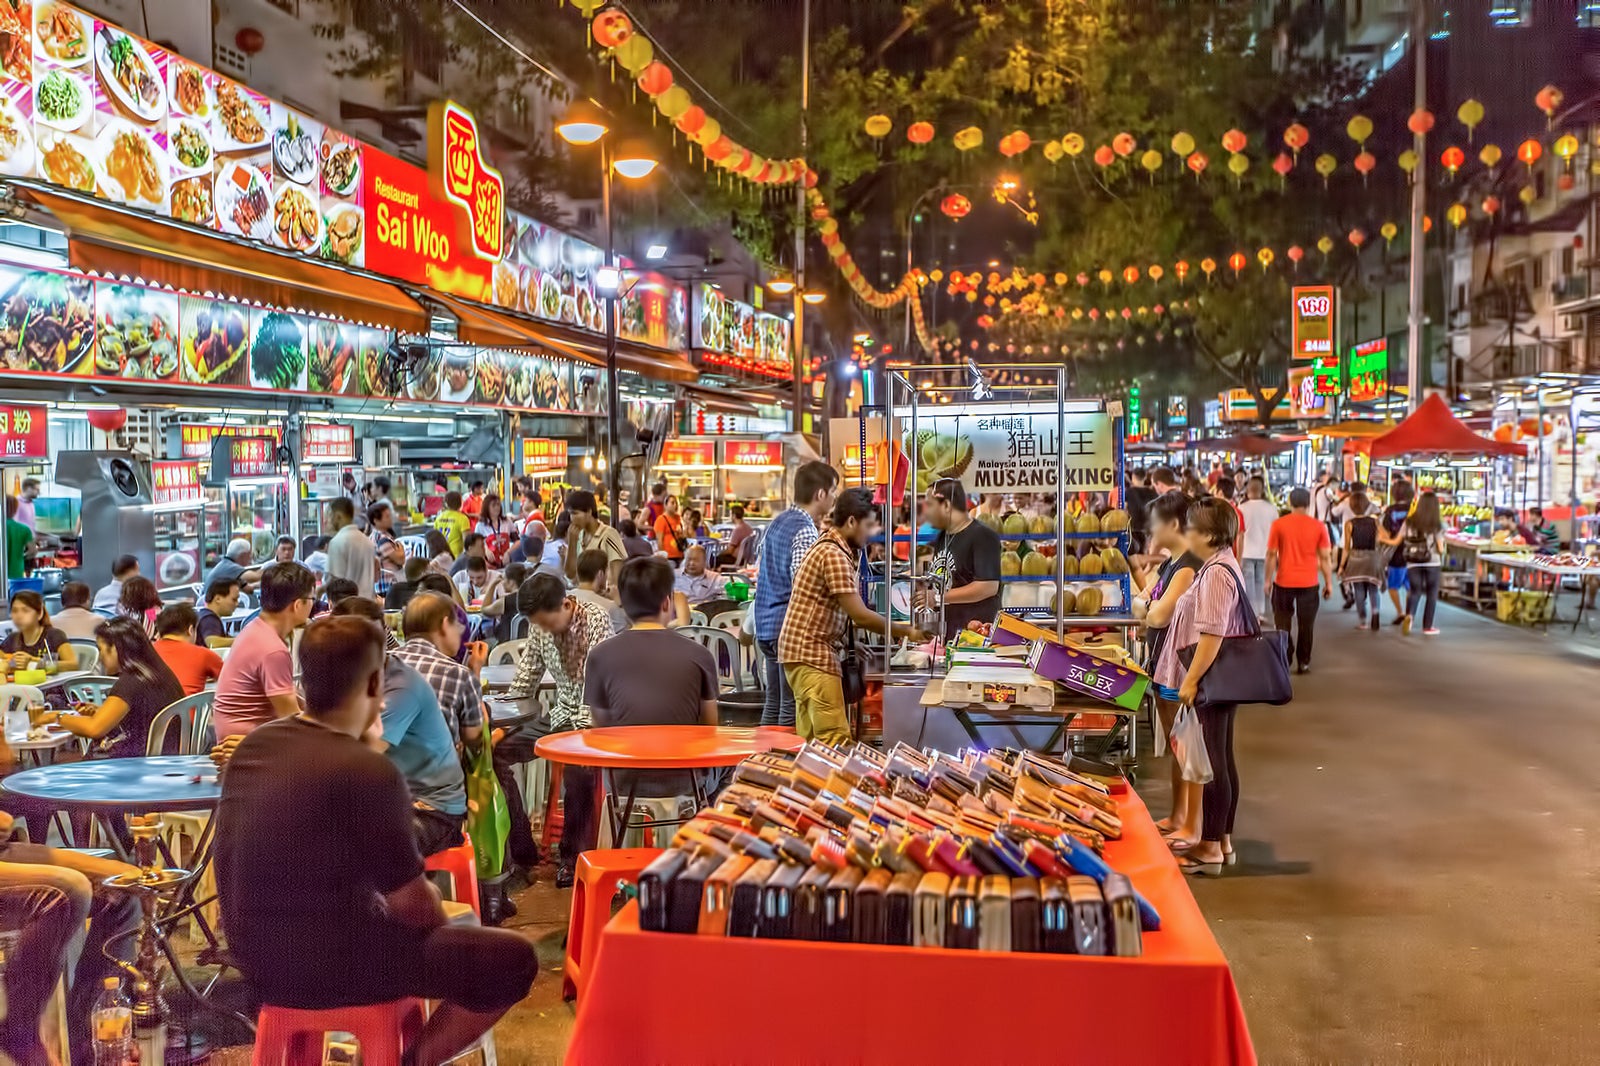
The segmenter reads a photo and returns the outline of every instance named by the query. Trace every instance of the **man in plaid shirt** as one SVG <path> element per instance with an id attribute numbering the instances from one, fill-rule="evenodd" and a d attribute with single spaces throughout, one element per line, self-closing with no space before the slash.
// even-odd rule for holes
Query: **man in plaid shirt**
<path id="1" fill-rule="evenodd" d="M 555 682 L 556 702 L 550 714 L 553 730 L 584 729 L 591 725 L 590 710 L 584 700 L 585 671 L 590 650 L 613 634 L 608 612 L 596 605 L 570 596 L 562 579 L 547 573 L 537 573 L 518 589 L 518 610 L 533 624 L 519 661 L 507 698 L 520 699 L 534 696 L 547 670 Z M 571 765 L 563 768 L 563 825 L 560 862 L 556 880 L 557 887 L 571 887 L 577 855 L 597 845 L 597 826 L 594 807 L 596 769 Z"/>
<path id="2" fill-rule="evenodd" d="M 859 557 L 880 524 L 868 490 L 859 488 L 840 492 L 832 510 L 832 528 L 816 541 L 797 569 L 776 651 L 796 700 L 796 729 L 801 737 L 836 745 L 850 741 L 839 660 L 849 623 L 881 634 L 888 622 L 867 607 L 861 596 Z M 895 623 L 890 627 L 893 637 L 922 642 L 927 636 L 912 626 Z"/>
<path id="3" fill-rule="evenodd" d="M 393 506 L 388 499 L 379 499 L 370 506 L 367 512 L 368 524 L 373 542 L 376 565 L 374 595 L 381 602 L 389 591 L 405 563 L 405 550 L 393 533 L 395 514 Z"/>
<path id="4" fill-rule="evenodd" d="M 465 635 L 465 625 L 459 618 L 456 605 L 448 598 L 438 593 L 421 592 L 407 604 L 403 619 L 403 631 L 409 638 L 395 654 L 424 678 L 433 690 L 456 743 L 475 747 L 481 742 L 484 722 L 482 697 L 478 677 L 488 652 L 482 644 L 474 644 L 465 664 L 457 660 Z"/>

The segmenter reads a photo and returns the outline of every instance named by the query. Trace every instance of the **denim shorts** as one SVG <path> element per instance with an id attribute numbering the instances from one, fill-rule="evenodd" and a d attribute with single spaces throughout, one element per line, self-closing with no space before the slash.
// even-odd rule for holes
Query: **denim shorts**
<path id="1" fill-rule="evenodd" d="M 1179 702 L 1180 696 L 1178 689 L 1168 687 L 1157 684 L 1153 684 L 1155 694 L 1158 699 L 1170 702 Z"/>
<path id="2" fill-rule="evenodd" d="M 1408 568 L 1404 566 L 1388 566 L 1387 571 L 1387 589 L 1392 590 L 1409 590 Z"/>

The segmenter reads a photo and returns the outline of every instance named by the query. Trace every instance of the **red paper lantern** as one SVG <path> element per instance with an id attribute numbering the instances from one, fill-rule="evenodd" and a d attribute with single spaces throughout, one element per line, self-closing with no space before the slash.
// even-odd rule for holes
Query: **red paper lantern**
<path id="1" fill-rule="evenodd" d="M 241 52 L 252 56 L 258 53 L 263 49 L 265 42 L 264 34 L 260 30 L 253 27 L 243 27 L 236 33 L 235 44 Z"/>
<path id="2" fill-rule="evenodd" d="M 1531 168 L 1542 157 L 1543 151 L 1542 145 L 1538 140 L 1530 138 L 1521 143 L 1517 150 L 1517 158 Z"/>
<path id="3" fill-rule="evenodd" d="M 125 408 L 91 408 L 86 413 L 86 418 L 90 425 L 106 433 L 113 433 L 123 428 L 127 422 L 128 414 Z"/>
<path id="4" fill-rule="evenodd" d="M 1113 139 L 1112 146 L 1117 155 L 1124 157 L 1130 156 L 1138 144 L 1135 139 L 1130 133 L 1122 132 Z"/>
<path id="5" fill-rule="evenodd" d="M 1242 252 L 1235 252 L 1229 257 L 1228 264 L 1236 274 L 1242 271 L 1247 264 L 1248 260 Z"/>
<path id="6" fill-rule="evenodd" d="M 638 85 L 644 92 L 653 97 L 658 96 L 672 86 L 674 80 L 670 68 L 660 61 L 652 61 L 641 73 L 638 79 Z"/>
<path id="7" fill-rule="evenodd" d="M 1231 153 L 1237 153 L 1243 151 L 1247 144 L 1247 136 L 1236 128 L 1228 131 L 1223 135 L 1222 142 L 1223 147 Z"/>
<path id="8" fill-rule="evenodd" d="M 1126 284 L 1134 284 L 1139 280 L 1140 274 L 1138 268 L 1130 265 L 1124 269 L 1122 276 Z"/>
<path id="9" fill-rule="evenodd" d="M 1293 169 L 1294 162 L 1287 153 L 1279 153 L 1275 158 L 1272 164 L 1272 168 L 1283 178 Z"/>
<path id="10" fill-rule="evenodd" d="M 1376 165 L 1376 158 L 1372 153 L 1362 150 L 1355 158 L 1353 162 L 1354 168 L 1365 177 L 1372 172 Z"/>
<path id="11" fill-rule="evenodd" d="M 1465 153 L 1459 147 L 1450 146 L 1441 155 L 1441 162 L 1452 175 L 1465 163 Z"/>
<path id="12" fill-rule="evenodd" d="M 723 135 L 708 145 L 704 146 L 703 150 L 706 157 L 715 163 L 724 160 L 732 153 L 734 145 L 729 137 Z"/>
<path id="13" fill-rule="evenodd" d="M 1432 129 L 1435 123 L 1435 119 L 1432 113 L 1425 109 L 1418 109 L 1411 114 L 1407 121 L 1407 126 L 1413 134 L 1424 135 Z"/>
<path id="14" fill-rule="evenodd" d="M 930 122 L 920 121 L 911 124 L 907 129 L 907 140 L 914 144 L 926 144 L 932 140 L 935 132 L 934 127 Z"/>
<path id="15" fill-rule="evenodd" d="M 703 108 L 697 105 L 691 105 L 675 122 L 676 127 L 687 134 L 693 135 L 705 127 L 707 120 L 707 116 Z"/>
<path id="16" fill-rule="evenodd" d="M 1482 207 L 1485 213 L 1491 217 L 1497 213 L 1501 207 L 1501 202 L 1496 196 L 1488 195 L 1482 202 Z"/>
<path id="17" fill-rule="evenodd" d="M 1352 245 L 1359 249 L 1365 242 L 1367 238 L 1363 230 L 1358 227 L 1351 230 L 1347 236 L 1347 238 Z"/>
<path id="18" fill-rule="evenodd" d="M 1115 155 L 1113 151 L 1109 146 L 1101 145 L 1096 150 L 1093 157 L 1096 164 L 1102 167 L 1109 167 L 1115 160 Z"/>
<path id="19" fill-rule="evenodd" d="M 1186 164 L 1190 170 L 1198 176 L 1203 173 L 1208 165 L 1208 159 L 1202 152 L 1196 151 L 1188 156 L 1186 160 Z"/>
<path id="20" fill-rule="evenodd" d="M 615 49 L 633 36 L 634 30 L 631 20 L 625 13 L 616 9 L 608 9 L 597 15 L 591 24 L 594 39 L 602 48 Z"/>
<path id="21" fill-rule="evenodd" d="M 1304 249 L 1298 245 L 1291 245 L 1287 250 L 1286 254 L 1291 261 L 1297 265 L 1304 257 Z"/>
<path id="22" fill-rule="evenodd" d="M 959 193 L 952 193 L 944 198 L 941 202 L 940 208 L 943 214 L 952 219 L 964 218 L 970 212 L 972 205 L 968 197 Z"/>
<path id="23" fill-rule="evenodd" d="M 1309 143 L 1309 131 L 1302 124 L 1296 123 L 1289 126 L 1283 134 L 1283 141 L 1293 152 L 1297 153 Z"/>

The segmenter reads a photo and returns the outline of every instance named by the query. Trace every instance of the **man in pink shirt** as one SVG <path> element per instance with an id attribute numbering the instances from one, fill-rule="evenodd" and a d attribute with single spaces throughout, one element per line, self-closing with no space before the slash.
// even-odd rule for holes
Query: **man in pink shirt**
<path id="1" fill-rule="evenodd" d="M 301 711 L 290 648 L 292 634 L 307 623 L 314 605 L 315 574 L 299 562 L 287 562 L 263 570 L 259 591 L 261 611 L 232 644 L 216 686 L 212 717 L 218 743 L 245 735 L 257 726 Z"/>

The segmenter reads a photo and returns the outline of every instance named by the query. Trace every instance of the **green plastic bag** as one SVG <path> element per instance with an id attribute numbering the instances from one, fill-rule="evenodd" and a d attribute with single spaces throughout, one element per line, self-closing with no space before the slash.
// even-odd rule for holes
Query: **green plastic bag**
<path id="1" fill-rule="evenodd" d="M 482 879 L 498 877 L 503 871 L 506 842 L 509 834 L 509 809 L 505 795 L 495 775 L 492 757 L 492 742 L 486 731 L 481 744 L 471 756 L 465 783 L 468 802 L 467 829 L 473 843 L 478 877 Z"/>

